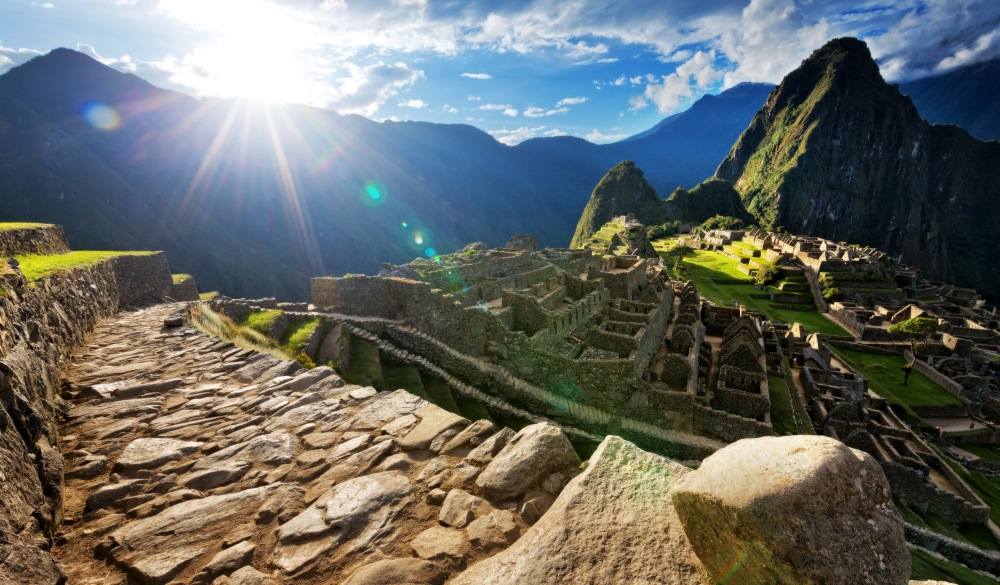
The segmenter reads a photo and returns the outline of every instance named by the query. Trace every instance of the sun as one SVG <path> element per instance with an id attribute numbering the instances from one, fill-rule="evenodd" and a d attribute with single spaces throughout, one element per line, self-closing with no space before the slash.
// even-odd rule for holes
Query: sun
<path id="1" fill-rule="evenodd" d="M 307 55 L 317 33 L 316 27 L 290 8 L 260 0 L 214 0 L 195 2 L 188 0 L 167 0 L 160 4 L 166 5 L 171 15 L 194 25 L 204 34 L 204 40 L 197 49 L 187 54 L 174 79 L 195 88 L 201 95 L 216 97 L 242 97 L 277 103 L 301 102 L 310 104 L 316 72 L 310 71 Z"/>

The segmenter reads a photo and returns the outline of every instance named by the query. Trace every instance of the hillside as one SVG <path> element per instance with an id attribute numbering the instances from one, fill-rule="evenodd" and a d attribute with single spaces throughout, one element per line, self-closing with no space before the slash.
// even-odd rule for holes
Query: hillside
<path id="1" fill-rule="evenodd" d="M 9 125 L 0 137 L 0 218 L 62 223 L 73 246 L 85 248 L 150 248 L 168 251 L 180 271 L 196 274 L 204 290 L 219 289 L 231 295 L 305 299 L 309 275 L 377 271 L 377 258 L 396 262 L 455 249 L 471 239 L 499 245 L 513 233 L 536 233 L 542 245 L 564 246 L 594 184 L 625 153 L 655 171 L 655 185 L 665 192 L 704 179 L 732 141 L 713 124 L 699 134 L 697 115 L 677 115 L 670 127 L 683 129 L 687 140 L 679 144 L 667 126 L 624 145 L 599 145 L 567 137 L 530 141 L 511 148 L 472 126 L 406 122 L 379 122 L 303 106 L 271 106 L 240 100 L 199 100 L 157 88 L 136 77 L 115 71 L 76 51 L 59 49 L 0 75 L 0 114 Z M 705 101 L 699 109 L 729 125 L 734 136 L 752 115 L 753 104 L 742 121 L 723 112 L 740 101 L 724 97 Z"/>
<path id="2" fill-rule="evenodd" d="M 1000 288 L 1000 270 L 989 259 L 1000 253 L 1000 244 L 993 235 L 1000 224 L 1000 209 L 994 204 L 1000 194 L 1000 143 L 978 141 L 956 126 L 932 126 L 922 119 L 911 101 L 883 80 L 865 44 L 855 39 L 837 39 L 818 50 L 783 80 L 720 165 L 715 175 L 733 182 L 751 214 L 765 227 L 785 226 L 790 231 L 874 246 L 922 269 L 927 276 L 977 288 L 994 297 Z"/>

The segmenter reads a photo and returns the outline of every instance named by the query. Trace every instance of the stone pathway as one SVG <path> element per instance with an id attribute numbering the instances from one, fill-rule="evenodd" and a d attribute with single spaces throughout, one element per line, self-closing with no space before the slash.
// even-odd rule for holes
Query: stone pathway
<path id="1" fill-rule="evenodd" d="M 403 391 L 376 393 L 373 388 L 348 385 L 326 366 L 310 370 L 205 336 L 189 325 L 166 329 L 163 320 L 183 310 L 184 304 L 167 304 L 117 316 L 101 324 L 77 352 L 65 377 L 63 393 L 69 404 L 60 444 L 65 457 L 64 520 L 53 551 L 73 584 L 178 583 L 250 584 L 311 583 L 383 583 L 387 575 L 402 575 L 410 583 L 439 583 L 473 563 L 507 548 L 547 509 L 580 464 L 563 432 L 548 424 L 533 425 L 516 434 L 517 461 L 498 453 L 515 437 L 514 431 L 464 419 Z M 546 440 L 531 442 L 540 432 Z"/>

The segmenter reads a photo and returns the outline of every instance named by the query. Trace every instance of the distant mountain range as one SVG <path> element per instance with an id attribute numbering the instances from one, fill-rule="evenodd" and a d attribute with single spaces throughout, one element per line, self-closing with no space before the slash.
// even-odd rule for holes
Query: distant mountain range
<path id="1" fill-rule="evenodd" d="M 911 100 L 883 80 L 865 44 L 855 38 L 835 39 L 811 55 L 799 68 L 788 74 L 754 118 L 721 165 L 716 175 L 734 184 L 748 209 L 763 227 L 783 226 L 790 231 L 876 247 L 924 270 L 925 276 L 976 288 L 995 301 L 1000 291 L 1000 204 L 1000 141 L 981 142 L 960 128 L 948 125 L 931 125 L 921 118 Z"/>
<path id="2" fill-rule="evenodd" d="M 536 233 L 544 246 L 566 246 L 596 183 L 621 160 L 633 160 L 660 197 L 710 177 L 774 87 L 767 84 L 742 84 L 715 96 L 704 96 L 690 108 L 629 139 L 601 146 L 573 137 L 533 139 L 511 148 L 472 126 L 371 120 L 298 105 L 270 106 L 235 100 L 199 100 L 155 87 L 132 75 L 123 74 L 72 50 L 58 49 L 0 75 L 0 220 L 48 221 L 64 225 L 73 248 L 155 248 L 167 251 L 176 270 L 194 274 L 203 290 L 217 289 L 234 296 L 274 295 L 288 300 L 308 298 L 308 276 L 376 271 L 380 261 L 400 263 L 422 255 L 451 251 L 472 240 L 500 246 L 512 233 Z M 975 89 L 964 89 L 949 102 L 945 89 L 974 86 L 953 81 L 948 84 L 910 85 L 914 101 L 920 92 L 961 111 L 960 100 L 977 96 Z"/>

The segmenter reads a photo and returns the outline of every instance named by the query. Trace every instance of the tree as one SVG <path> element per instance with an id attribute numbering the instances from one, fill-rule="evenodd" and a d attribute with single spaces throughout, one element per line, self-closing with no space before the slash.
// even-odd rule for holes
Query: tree
<path id="1" fill-rule="evenodd" d="M 776 282 L 782 274 L 782 269 L 778 266 L 776 262 L 768 262 L 758 268 L 753 278 L 755 283 L 762 286 L 766 286 Z"/>
<path id="2" fill-rule="evenodd" d="M 915 317 L 905 321 L 892 325 L 886 330 L 890 333 L 906 335 L 909 339 L 912 359 L 907 365 L 903 367 L 904 377 L 904 386 L 907 382 L 916 360 L 917 342 L 919 341 L 924 342 L 938 330 L 938 323 L 936 319 L 923 317 Z"/>

